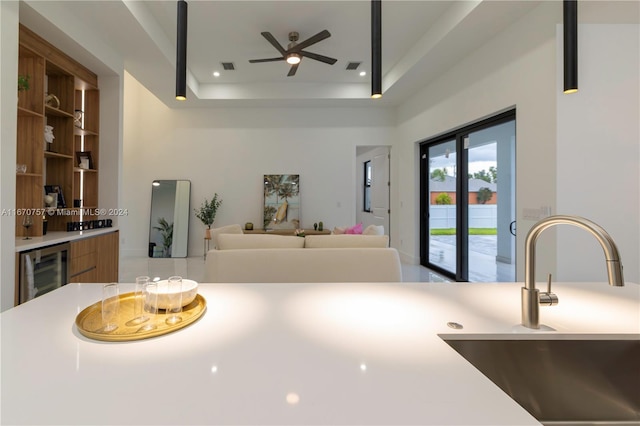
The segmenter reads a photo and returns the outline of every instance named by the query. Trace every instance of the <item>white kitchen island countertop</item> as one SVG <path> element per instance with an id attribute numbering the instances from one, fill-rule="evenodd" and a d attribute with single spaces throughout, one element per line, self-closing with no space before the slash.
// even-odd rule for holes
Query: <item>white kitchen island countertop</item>
<path id="1" fill-rule="evenodd" d="M 540 424 L 442 339 L 540 339 L 593 338 L 640 339 L 640 286 L 630 283 L 619 289 L 600 283 L 556 283 L 554 291 L 561 301 L 557 307 L 541 307 L 541 329 L 534 331 L 520 326 L 520 283 L 473 284 L 465 283 L 342 283 L 338 284 L 201 284 L 198 291 L 207 301 L 207 312 L 197 322 L 173 333 L 145 340 L 116 343 L 93 341 L 79 334 L 74 323 L 77 314 L 101 298 L 100 284 L 70 284 L 0 314 L 2 368 L 0 418 L 2 424 L 209 425 L 311 425 L 404 425 L 533 425 Z M 449 321 L 464 326 L 458 330 L 446 326 Z M 121 284 L 121 292 L 131 291 L 132 284 Z"/>

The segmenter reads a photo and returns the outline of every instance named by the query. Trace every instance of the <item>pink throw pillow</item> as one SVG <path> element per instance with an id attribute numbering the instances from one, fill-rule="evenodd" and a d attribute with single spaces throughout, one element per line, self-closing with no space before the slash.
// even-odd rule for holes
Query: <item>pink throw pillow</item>
<path id="1" fill-rule="evenodd" d="M 362 234 L 363 230 L 362 223 L 360 223 L 356 225 L 345 230 L 345 234 Z"/>

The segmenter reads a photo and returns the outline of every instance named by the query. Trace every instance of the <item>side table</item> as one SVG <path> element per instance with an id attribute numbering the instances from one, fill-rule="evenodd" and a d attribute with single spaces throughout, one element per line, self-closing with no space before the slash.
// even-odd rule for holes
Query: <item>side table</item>
<path id="1" fill-rule="evenodd" d="M 204 260 L 206 260 L 207 252 L 209 251 L 211 238 L 204 237 Z"/>

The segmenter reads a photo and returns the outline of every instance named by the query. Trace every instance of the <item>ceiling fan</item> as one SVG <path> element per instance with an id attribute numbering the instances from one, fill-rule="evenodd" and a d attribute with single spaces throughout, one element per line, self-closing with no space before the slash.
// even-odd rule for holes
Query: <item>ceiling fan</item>
<path id="1" fill-rule="evenodd" d="M 274 46 L 282 56 L 274 58 L 256 59 L 248 60 L 251 63 L 271 62 L 285 60 L 292 65 L 287 76 L 294 76 L 303 56 L 332 65 L 338 60 L 322 55 L 302 50 L 331 36 L 328 30 L 324 30 L 320 32 L 304 41 L 297 43 L 299 36 L 299 32 L 289 32 L 289 43 L 286 50 L 284 49 L 270 32 L 261 32 L 262 36 Z"/>

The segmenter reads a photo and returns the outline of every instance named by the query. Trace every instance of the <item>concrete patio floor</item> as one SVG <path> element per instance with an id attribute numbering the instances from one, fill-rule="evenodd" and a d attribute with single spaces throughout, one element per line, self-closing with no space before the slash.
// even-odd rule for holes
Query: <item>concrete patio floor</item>
<path id="1" fill-rule="evenodd" d="M 493 235 L 473 235 L 469 237 L 469 282 L 510 282 L 515 281 L 515 264 L 508 264 L 496 261 L 497 247 L 497 236 Z M 455 271 L 456 253 L 455 236 L 432 236 L 430 239 L 430 255 L 429 259 L 431 263 L 449 271 Z"/>

